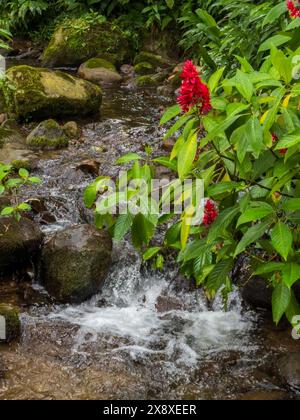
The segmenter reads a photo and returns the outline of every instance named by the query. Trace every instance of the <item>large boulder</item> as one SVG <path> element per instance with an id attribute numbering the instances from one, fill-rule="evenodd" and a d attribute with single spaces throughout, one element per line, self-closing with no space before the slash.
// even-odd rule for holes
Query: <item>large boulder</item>
<path id="1" fill-rule="evenodd" d="M 0 303 L 0 342 L 9 343 L 19 338 L 21 329 L 21 325 L 19 316 L 19 312 L 17 308 L 11 305 Z"/>
<path id="2" fill-rule="evenodd" d="M 53 35 L 49 45 L 45 50 L 42 57 L 42 62 L 44 66 L 60 67 L 63 66 L 76 66 L 95 56 L 104 56 L 108 53 L 112 55 L 116 54 L 119 63 L 123 63 L 128 55 L 129 45 L 121 30 L 114 24 L 106 22 L 96 21 L 92 23 L 88 22 L 84 17 L 77 19 L 70 19 L 66 21 L 57 29 Z M 80 33 L 78 32 L 78 28 L 81 28 Z"/>
<path id="3" fill-rule="evenodd" d="M 23 265 L 31 261 L 33 257 L 37 254 L 41 246 L 43 239 L 43 235 L 38 225 L 32 221 L 26 218 L 22 218 L 19 222 L 14 218 L 1 218 L 0 219 L 0 273 L 13 272 Z"/>
<path id="4" fill-rule="evenodd" d="M 94 58 L 89 60 L 81 65 L 78 71 L 78 75 L 84 79 L 102 85 L 108 84 L 117 83 L 122 81 L 122 77 L 117 71 L 114 65 L 107 61 L 102 59 Z"/>
<path id="5" fill-rule="evenodd" d="M 68 146 L 68 139 L 64 131 L 60 126 L 55 120 L 50 119 L 42 122 L 28 135 L 27 140 L 27 144 L 31 149 L 38 150 L 53 150 L 63 148 Z"/>
<path id="6" fill-rule="evenodd" d="M 105 231 L 99 231 L 89 225 L 81 225 L 69 228 L 55 234 L 46 244 L 42 252 L 40 272 L 40 278 L 47 291 L 59 301 L 65 303 L 79 303 L 89 298 L 94 294 L 98 292 L 105 279 L 107 273 L 111 263 L 112 245 L 112 241 L 109 234 Z"/>
<path id="7" fill-rule="evenodd" d="M 7 77 L 10 83 L 14 88 L 10 91 L 11 98 L 8 104 L 9 110 L 15 114 L 18 119 L 23 119 L 34 118 L 38 119 L 79 115 L 81 116 L 99 112 L 102 100 L 102 93 L 100 87 L 87 81 L 77 78 L 66 73 L 27 66 L 17 66 L 7 70 Z"/>

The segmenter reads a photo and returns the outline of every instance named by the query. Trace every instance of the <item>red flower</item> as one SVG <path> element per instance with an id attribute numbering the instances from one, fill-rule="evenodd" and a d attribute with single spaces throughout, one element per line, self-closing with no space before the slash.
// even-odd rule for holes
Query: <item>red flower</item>
<path id="1" fill-rule="evenodd" d="M 208 88 L 202 81 L 198 73 L 197 69 L 194 65 L 192 61 L 189 60 L 185 62 L 181 77 L 183 80 L 182 85 L 180 91 L 180 95 L 178 98 L 178 102 L 182 108 L 183 112 L 188 112 L 192 107 L 197 106 L 198 110 L 201 115 L 205 115 L 212 109 L 210 97 L 210 93 Z"/>
<path id="2" fill-rule="evenodd" d="M 205 204 L 204 208 L 204 212 L 203 223 L 206 227 L 210 226 L 218 216 L 218 210 L 216 204 L 210 199 L 208 199 Z"/>
<path id="3" fill-rule="evenodd" d="M 288 149 L 286 148 L 282 148 L 284 149 L 280 149 L 279 152 L 281 156 L 283 156 L 287 153 Z M 272 139 L 273 143 L 276 143 L 279 139 L 276 134 L 273 133 L 272 135 Z"/>
<path id="4" fill-rule="evenodd" d="M 287 0 L 286 5 L 287 3 L 287 9 L 289 10 L 290 16 L 296 18 L 300 18 L 300 0 Z M 295 4 L 298 3 L 298 5 Z"/>

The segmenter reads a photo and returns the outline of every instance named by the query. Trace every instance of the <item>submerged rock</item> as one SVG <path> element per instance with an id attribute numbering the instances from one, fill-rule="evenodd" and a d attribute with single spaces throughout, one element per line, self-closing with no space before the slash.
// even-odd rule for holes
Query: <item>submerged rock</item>
<path id="1" fill-rule="evenodd" d="M 112 241 L 109 234 L 105 231 L 100 231 L 88 225 L 81 225 L 72 227 L 58 233 L 46 243 L 42 253 L 40 275 L 41 280 L 48 292 L 59 301 L 64 302 L 81 302 L 89 298 L 94 294 L 98 292 L 103 283 L 111 263 L 112 245 Z"/>
<path id="2" fill-rule="evenodd" d="M 20 119 L 36 118 L 36 119 L 81 115 L 87 115 L 99 112 L 102 101 L 102 93 L 100 87 L 91 83 L 62 72 L 56 72 L 45 69 L 35 68 L 28 66 L 17 66 L 7 70 L 7 76 L 10 82 L 15 87 L 11 92 L 11 100 L 7 105 L 11 111 Z"/>
<path id="3" fill-rule="evenodd" d="M 278 362 L 277 367 L 278 365 L 278 373 L 280 377 L 288 387 L 296 391 L 300 391 L 300 353 L 292 353 L 281 357 Z"/>
<path id="4" fill-rule="evenodd" d="M 0 218 L 0 273 L 11 272 L 15 271 L 23 265 L 29 262 L 38 252 L 42 243 L 43 235 L 38 225 L 32 221 L 26 218 L 22 218 L 19 222 L 13 218 Z"/>
<path id="5" fill-rule="evenodd" d="M 0 322 L 2 316 L 5 321 L 4 328 L 0 328 L 0 342 L 3 341 L 9 343 L 19 338 L 21 329 L 21 325 L 19 315 L 19 310 L 15 307 L 11 305 L 0 303 Z M 1 335 L 4 331 L 5 338 Z"/>
<path id="6" fill-rule="evenodd" d="M 93 57 L 98 56 L 107 57 L 107 53 L 116 55 L 115 60 L 122 64 L 128 55 L 129 47 L 128 42 L 119 28 L 114 24 L 106 22 L 96 22 L 90 23 L 83 17 L 76 19 L 70 19 L 66 21 L 57 29 L 53 35 L 49 45 L 45 50 L 42 57 L 42 62 L 44 66 L 54 66 L 52 67 L 80 65 L 83 62 Z M 82 28 L 79 34 L 78 31 L 79 27 Z"/>
<path id="7" fill-rule="evenodd" d="M 68 139 L 65 134 L 64 130 L 60 126 L 55 120 L 47 120 L 42 122 L 28 135 L 27 140 L 27 144 L 31 149 L 38 150 L 53 150 L 63 148 L 68 146 Z"/>
<path id="8" fill-rule="evenodd" d="M 113 64 L 105 60 L 97 58 L 94 58 L 89 60 L 81 65 L 78 71 L 78 75 L 83 78 L 92 82 L 99 84 L 108 84 L 117 83 L 122 81 L 122 77 L 117 71 Z"/>

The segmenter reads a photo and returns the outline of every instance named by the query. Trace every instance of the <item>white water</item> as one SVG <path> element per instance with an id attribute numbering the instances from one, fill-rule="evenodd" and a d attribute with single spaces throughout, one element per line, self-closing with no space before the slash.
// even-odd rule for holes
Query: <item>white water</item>
<path id="1" fill-rule="evenodd" d="M 167 365 L 178 366 L 191 366 L 213 353 L 228 351 L 250 352 L 252 348 L 250 344 L 249 335 L 253 327 L 254 319 L 250 313 L 242 313 L 238 293 L 234 292 L 230 298 L 229 311 L 224 313 L 218 298 L 210 311 L 201 291 L 185 292 L 175 292 L 171 280 L 174 274 L 142 274 L 140 268 L 140 260 L 127 243 L 115 247 L 115 259 L 112 270 L 101 295 L 95 296 L 91 301 L 78 306 L 70 306 L 49 316 L 53 319 L 60 319 L 76 325 L 80 326 L 74 345 L 74 352 L 84 352 L 85 344 L 93 342 L 99 342 L 99 348 L 106 353 L 110 352 L 112 356 L 125 353 L 133 360 L 158 357 Z M 157 299 L 163 295 L 182 303 L 182 308 L 158 312 L 157 307 Z"/>

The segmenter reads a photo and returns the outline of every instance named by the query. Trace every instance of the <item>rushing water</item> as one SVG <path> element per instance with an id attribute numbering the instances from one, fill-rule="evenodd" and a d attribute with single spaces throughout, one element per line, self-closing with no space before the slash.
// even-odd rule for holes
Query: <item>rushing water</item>
<path id="1" fill-rule="evenodd" d="M 90 301 L 78 306 L 55 305 L 40 286 L 36 284 L 17 301 L 23 305 L 22 321 L 23 331 L 21 342 L 14 347 L 0 347 L 0 369 L 2 357 L 6 370 L 5 379 L 0 382 L 0 399 L 19 398 L 60 399 L 86 398 L 93 399 L 185 398 L 194 399 L 234 398 L 267 393 L 274 396 L 289 397 L 278 380 L 272 376 L 272 357 L 294 346 L 292 340 L 278 336 L 282 346 L 277 343 L 272 327 L 266 326 L 242 304 L 237 290 L 231 295 L 228 312 L 224 312 L 219 298 L 210 305 L 201 291 L 191 289 L 185 280 L 171 267 L 161 274 L 143 268 L 139 256 L 128 242 L 114 245 L 114 261 L 102 292 Z M 105 93 L 101 122 L 81 122 L 83 130 L 82 142 L 71 144 L 68 150 L 41 155 L 36 173 L 43 179 L 43 184 L 29 193 L 42 198 L 47 208 L 55 217 L 57 221 L 43 226 L 46 236 L 64 227 L 91 220 L 91 215 L 83 206 L 81 193 L 93 177 L 76 169 L 81 161 L 87 159 L 99 159 L 101 173 L 115 177 L 119 169 L 112 164 L 118 157 L 130 151 L 143 152 L 145 145 L 151 146 L 155 152 L 160 149 L 162 132 L 158 125 L 162 105 L 167 105 L 169 101 L 152 91 L 144 92 L 109 89 Z M 17 293 L 16 288 L 7 286 L 5 299 L 13 302 Z"/>

